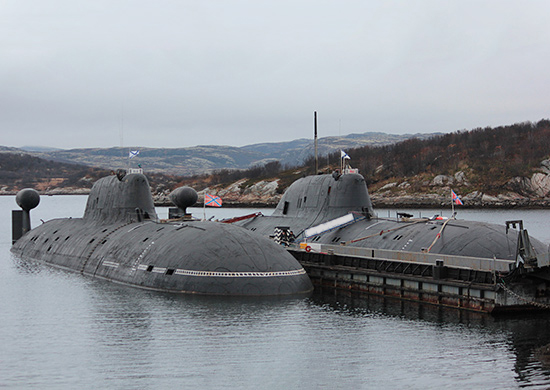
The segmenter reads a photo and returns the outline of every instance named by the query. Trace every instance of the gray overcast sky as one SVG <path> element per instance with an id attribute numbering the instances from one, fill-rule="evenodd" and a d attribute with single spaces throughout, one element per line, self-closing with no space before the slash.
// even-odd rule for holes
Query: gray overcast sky
<path id="1" fill-rule="evenodd" d="M 318 110 L 320 136 L 376 131 L 393 133 L 444 132 L 549 118 L 550 86 L 550 1 L 449 1 L 354 1 L 150 0 L 0 0 L 0 146 L 38 145 L 71 148 L 124 146 L 183 147 L 204 144 L 242 145 L 312 137 L 312 111 Z"/>

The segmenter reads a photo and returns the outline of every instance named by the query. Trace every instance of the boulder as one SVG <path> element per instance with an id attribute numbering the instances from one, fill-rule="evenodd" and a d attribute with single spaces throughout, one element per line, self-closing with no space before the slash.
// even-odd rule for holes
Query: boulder
<path id="1" fill-rule="evenodd" d="M 243 195 L 250 195 L 258 197 L 275 196 L 278 185 L 278 180 L 269 182 L 267 181 L 261 181 L 247 188 L 243 191 Z"/>
<path id="2" fill-rule="evenodd" d="M 261 181 L 253 185 L 246 188 L 243 192 L 239 202 L 250 203 L 276 204 L 282 195 L 277 194 L 278 180 L 269 182 L 267 181 Z"/>
<path id="3" fill-rule="evenodd" d="M 533 190 L 531 186 L 531 181 L 529 178 L 523 177 L 514 177 L 507 182 L 506 187 L 515 192 L 522 194 L 527 194 L 529 195 L 533 193 Z"/>
<path id="4" fill-rule="evenodd" d="M 224 188 L 206 188 L 203 190 L 198 192 L 200 200 L 204 199 L 204 194 L 207 193 L 214 195 L 220 196 L 225 203 L 230 204 L 257 204 L 275 206 L 283 195 L 277 193 L 278 184 L 278 180 L 270 181 L 261 181 L 243 189 L 242 186 L 246 179 L 242 179 Z"/>
<path id="5" fill-rule="evenodd" d="M 547 197 L 550 193 L 550 175 L 543 173 L 534 173 L 531 178 L 521 177 L 515 177 L 509 180 L 507 184 L 507 188 L 522 195 L 534 195 L 540 197 Z"/>
<path id="6" fill-rule="evenodd" d="M 454 178 L 450 176 L 444 175 L 438 175 L 431 181 L 431 186 L 443 186 L 450 185 L 454 183 Z"/>
<path id="7" fill-rule="evenodd" d="M 474 191 L 462 197 L 462 200 L 466 202 L 480 202 L 484 194 L 479 191 Z"/>
<path id="8" fill-rule="evenodd" d="M 499 201 L 498 197 L 494 197 L 486 194 L 483 194 L 481 200 L 484 203 L 495 203 Z"/>
<path id="9" fill-rule="evenodd" d="M 550 176 L 546 174 L 542 173 L 536 173 L 532 175 L 531 182 L 531 186 L 532 190 L 537 196 L 542 197 L 546 197 L 550 192 Z"/>
<path id="10" fill-rule="evenodd" d="M 245 179 L 241 179 L 225 188 L 223 188 L 216 192 L 213 192 L 214 194 L 223 198 L 231 199 L 231 200 L 240 198 L 241 192 L 241 187 L 240 189 L 241 184 L 245 182 Z"/>
<path id="11" fill-rule="evenodd" d="M 390 182 L 392 183 L 387 183 L 387 184 L 383 186 L 378 190 L 379 192 L 388 190 L 397 186 L 397 182 Z"/>
<path id="12" fill-rule="evenodd" d="M 455 182 L 459 185 L 469 186 L 470 185 L 466 177 L 465 173 L 462 171 L 458 171 L 460 172 L 455 173 L 454 178 Z"/>
<path id="13" fill-rule="evenodd" d="M 542 172 L 548 175 L 550 175 L 550 159 L 546 159 L 541 162 L 541 168 Z"/>

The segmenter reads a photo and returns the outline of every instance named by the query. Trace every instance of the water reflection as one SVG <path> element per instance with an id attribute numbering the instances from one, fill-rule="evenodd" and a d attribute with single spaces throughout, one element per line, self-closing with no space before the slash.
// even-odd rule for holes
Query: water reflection
<path id="1" fill-rule="evenodd" d="M 550 313 L 541 312 L 535 313 L 527 313 L 496 317 L 489 314 L 446 308 L 418 302 L 411 302 L 375 295 L 328 291 L 319 291 L 311 298 L 315 304 L 340 315 L 376 317 L 404 320 L 437 328 L 443 331 L 440 336 L 445 337 L 446 330 L 455 333 L 483 335 L 479 349 L 506 350 L 514 360 L 515 379 L 521 386 L 546 388 L 550 382 L 550 362 L 548 354 L 550 347 Z M 452 346 L 449 342 L 449 349 L 444 353 L 452 357 Z M 456 345 L 458 351 L 468 343 L 464 340 L 465 345 Z M 446 361 L 445 356 L 441 355 L 442 361 Z"/>
<path id="2" fill-rule="evenodd" d="M 48 268 L 42 263 L 28 259 L 24 260 L 10 253 L 12 263 L 17 271 L 23 274 L 37 274 Z"/>
<path id="3" fill-rule="evenodd" d="M 408 319 L 409 320 L 428 321 L 432 323 L 475 324 L 482 326 L 494 323 L 495 318 L 489 314 L 470 311 L 451 309 L 414 301 L 408 301 L 372 294 L 367 294 L 343 291 L 327 290 L 318 289 L 312 299 L 317 304 L 321 306 L 327 306 L 336 312 L 352 315 L 374 315 Z"/>
<path id="4" fill-rule="evenodd" d="M 92 320 L 90 336 L 95 341 L 90 352 L 94 358 L 105 363 L 96 368 L 96 373 L 109 372 L 108 368 L 115 359 L 118 372 L 111 380 L 129 379 L 141 386 L 157 388 L 176 380 L 204 383 L 218 383 L 225 376 L 230 380 L 243 381 L 236 377 L 239 370 L 243 370 L 255 356 L 258 362 L 265 350 L 271 348 L 272 339 L 278 331 L 275 323 L 286 316 L 287 311 L 297 304 L 303 304 L 303 298 L 284 297 L 280 298 L 220 297 L 168 294 L 136 289 L 100 281 L 92 286 L 93 291 L 88 307 Z"/>

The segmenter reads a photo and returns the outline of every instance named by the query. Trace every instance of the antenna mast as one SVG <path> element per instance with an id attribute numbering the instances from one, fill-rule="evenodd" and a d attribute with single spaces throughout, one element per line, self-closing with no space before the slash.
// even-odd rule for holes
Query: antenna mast
<path id="1" fill-rule="evenodd" d="M 317 113 L 318 112 L 314 111 L 314 144 L 315 164 L 315 173 L 313 174 L 317 175 L 318 173 L 318 155 L 317 136 Z"/>
<path id="2" fill-rule="evenodd" d="M 122 103 L 121 105 L 120 119 L 119 126 L 119 135 L 120 147 L 123 148 L 123 144 L 124 126 L 124 106 Z"/>

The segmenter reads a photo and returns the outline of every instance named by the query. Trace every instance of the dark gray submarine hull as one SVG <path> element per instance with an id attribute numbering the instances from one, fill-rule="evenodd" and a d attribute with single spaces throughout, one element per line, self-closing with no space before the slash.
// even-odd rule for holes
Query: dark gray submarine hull
<path id="1" fill-rule="evenodd" d="M 356 172 L 342 175 L 322 175 L 305 177 L 292 184 L 283 196 L 272 216 L 258 216 L 235 223 L 266 236 L 275 236 L 278 228 L 291 232 L 296 242 L 303 242 L 416 252 L 440 253 L 450 255 L 515 260 L 517 255 L 518 232 L 500 225 L 455 219 L 451 220 L 399 218 L 390 219 L 380 218 L 375 215 L 364 178 Z M 350 213 L 354 215 L 354 220 L 342 226 L 326 230 L 318 234 L 307 235 L 310 229 Z M 531 244 L 537 253 L 545 253 L 549 250 L 543 243 L 535 239 L 531 239 Z"/>
<path id="2" fill-rule="evenodd" d="M 12 247 L 12 252 L 17 256 L 41 261 L 47 264 L 115 282 L 148 289 L 170 292 L 218 295 L 269 296 L 310 293 L 313 287 L 304 269 L 285 249 L 258 234 L 239 227 L 215 222 L 190 220 L 162 223 L 157 220 L 149 191 L 143 187 L 148 185 L 144 176 L 131 174 L 119 179 L 114 176 L 100 180 L 90 194 L 84 219 L 57 219 L 49 221 L 29 231 L 16 241 Z"/>

